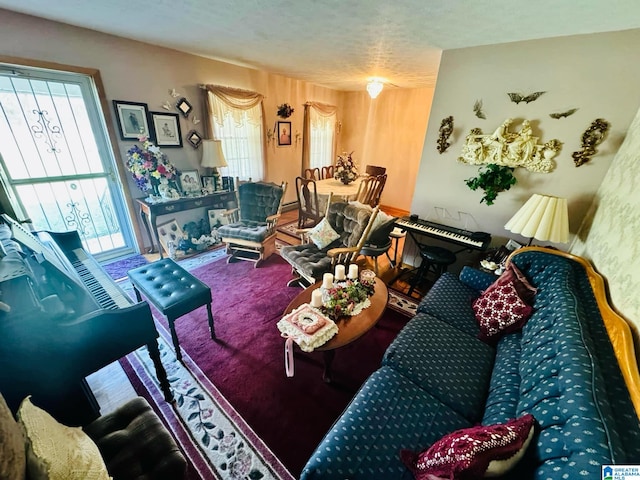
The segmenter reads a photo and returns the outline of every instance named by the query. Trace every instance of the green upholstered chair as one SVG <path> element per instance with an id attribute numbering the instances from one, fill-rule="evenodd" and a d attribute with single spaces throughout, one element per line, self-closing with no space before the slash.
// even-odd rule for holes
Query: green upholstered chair
<path id="1" fill-rule="evenodd" d="M 264 260 L 276 251 L 275 243 L 277 222 L 280 216 L 285 191 L 287 186 L 285 181 L 280 186 L 273 183 L 257 182 L 238 182 L 237 188 L 238 208 L 227 211 L 225 215 L 230 219 L 230 224 L 219 227 L 218 232 L 222 240 L 226 243 L 229 263 L 239 260 L 246 260 L 255 262 L 256 268 Z"/>

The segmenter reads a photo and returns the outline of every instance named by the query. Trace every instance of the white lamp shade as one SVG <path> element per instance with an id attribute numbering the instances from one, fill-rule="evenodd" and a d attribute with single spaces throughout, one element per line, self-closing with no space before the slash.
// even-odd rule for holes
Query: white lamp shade
<path id="1" fill-rule="evenodd" d="M 201 167 L 213 168 L 224 167 L 228 166 L 223 153 L 221 142 L 220 140 L 202 140 L 202 160 Z"/>
<path id="2" fill-rule="evenodd" d="M 548 241 L 560 243 L 567 243 L 569 239 L 569 228 L 567 202 L 565 198 L 536 194 L 534 194 L 516 213 L 506 224 L 504 228 L 514 233 L 519 234 L 525 237 L 534 238 L 541 241 Z"/>
<path id="3" fill-rule="evenodd" d="M 383 83 L 377 80 L 371 80 L 367 85 L 366 89 L 372 99 L 374 99 L 379 95 L 383 88 Z"/>

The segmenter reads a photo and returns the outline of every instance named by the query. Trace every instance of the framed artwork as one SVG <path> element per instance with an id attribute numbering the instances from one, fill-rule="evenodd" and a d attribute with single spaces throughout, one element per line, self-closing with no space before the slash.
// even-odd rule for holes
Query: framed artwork
<path id="1" fill-rule="evenodd" d="M 146 135 L 150 138 L 153 138 L 152 134 L 149 127 L 148 118 L 149 117 L 147 104 L 127 101 L 113 100 L 113 104 L 116 115 L 119 131 L 122 140 L 138 140 L 139 135 Z"/>
<path id="2" fill-rule="evenodd" d="M 155 133 L 156 145 L 166 147 L 181 147 L 183 146 L 180 128 L 179 115 L 177 114 L 162 112 L 150 112 L 151 123 Z"/>
<path id="3" fill-rule="evenodd" d="M 183 232 L 175 219 L 173 219 L 165 223 L 157 226 L 157 230 L 158 238 L 162 246 L 167 253 L 170 254 L 169 242 L 173 242 L 174 248 L 176 249 L 178 248 L 178 244 L 183 237 Z"/>
<path id="4" fill-rule="evenodd" d="M 278 121 L 277 124 L 278 146 L 291 146 L 291 122 L 286 122 Z"/>
<path id="5" fill-rule="evenodd" d="M 202 175 L 201 178 L 202 184 L 202 188 L 207 191 L 210 192 L 215 192 L 216 190 L 216 180 L 215 182 L 216 177 L 212 175 Z"/>
<path id="6" fill-rule="evenodd" d="M 226 211 L 225 209 L 212 209 L 208 211 L 208 216 L 210 229 L 219 228 L 220 226 L 229 224 L 229 218 L 222 215 L 222 213 Z"/>
<path id="7" fill-rule="evenodd" d="M 192 105 L 191 105 L 184 97 L 177 101 L 176 108 L 182 113 L 183 117 L 188 118 L 189 115 L 193 109 Z"/>
<path id="8" fill-rule="evenodd" d="M 187 137 L 186 137 L 188 142 L 195 148 L 198 148 L 202 142 L 203 138 L 202 137 L 197 131 L 193 130 L 188 133 Z"/>
<path id="9" fill-rule="evenodd" d="M 200 181 L 199 174 L 197 170 L 185 170 L 180 173 L 180 182 L 183 195 L 189 196 L 200 195 L 202 187 Z"/>

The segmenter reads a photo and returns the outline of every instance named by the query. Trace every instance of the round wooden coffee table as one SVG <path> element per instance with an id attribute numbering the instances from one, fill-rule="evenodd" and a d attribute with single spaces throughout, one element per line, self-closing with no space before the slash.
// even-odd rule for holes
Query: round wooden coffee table
<path id="1" fill-rule="evenodd" d="M 369 298 L 371 305 L 359 314 L 354 316 L 341 317 L 336 323 L 338 329 L 338 333 L 323 345 L 315 349 L 315 351 L 323 351 L 324 365 L 323 380 L 329 384 L 331 380 L 331 367 L 335 354 L 335 350 L 348 344 L 356 340 L 370 330 L 378 321 L 381 317 L 387 305 L 388 299 L 388 292 L 387 287 L 383 281 L 376 277 L 375 279 L 374 292 Z M 293 299 L 284 312 L 283 316 L 289 314 L 295 309 L 311 300 L 311 292 L 321 286 L 322 282 L 319 282 L 306 289 Z"/>

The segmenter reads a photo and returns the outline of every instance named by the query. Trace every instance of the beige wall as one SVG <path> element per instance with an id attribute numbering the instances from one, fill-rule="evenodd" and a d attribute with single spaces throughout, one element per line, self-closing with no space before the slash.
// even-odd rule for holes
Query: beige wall
<path id="1" fill-rule="evenodd" d="M 343 127 L 338 137 L 338 151 L 354 151 L 354 158 L 363 172 L 367 164 L 382 166 L 387 168 L 388 179 L 381 200 L 381 204 L 409 211 L 414 193 L 414 185 L 413 180 L 417 175 L 433 94 L 433 88 L 411 89 L 399 89 L 387 86 L 376 99 L 371 99 L 366 92 L 344 92 L 343 97 L 342 120 Z"/>
<path id="2" fill-rule="evenodd" d="M 640 43 L 640 29 L 622 32 L 557 38 L 447 51 L 443 54 L 411 210 L 423 217 L 434 217 L 435 206 L 444 207 L 453 219 L 441 222 L 455 225 L 460 211 L 470 230 L 482 230 L 494 234 L 494 243 L 501 244 L 509 236 L 521 242 L 528 240 L 504 230 L 503 225 L 534 192 L 568 197 L 571 234 L 575 234 L 622 141 L 640 102 L 640 90 L 636 82 L 640 74 L 637 47 Z M 516 170 L 518 185 L 499 195 L 494 205 L 480 204 L 481 192 L 467 189 L 464 180 L 476 175 L 478 168 L 457 162 L 465 137 L 471 128 L 479 127 L 486 133 L 491 133 L 507 118 L 514 118 L 516 127 L 524 118 L 531 121 L 534 131 L 544 142 L 556 137 L 563 143 L 556 169 L 548 174 L 530 173 L 521 168 Z M 610 133 L 590 162 L 578 168 L 574 166 L 571 153 L 579 149 L 582 134 L 595 118 L 603 118 L 611 123 Z M 441 119 L 450 115 L 454 117 L 455 127 L 451 147 L 441 156 L 436 148 Z M 537 91 L 547 91 L 535 102 L 515 104 L 508 99 L 507 92 L 531 93 Z M 481 98 L 487 120 L 476 118 L 471 107 Z M 570 108 L 579 108 L 572 116 L 557 120 L 550 118 L 549 113 L 565 111 Z M 569 245 L 557 245 L 565 250 Z"/>

